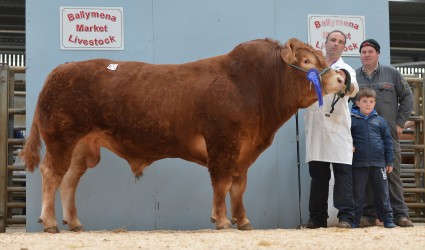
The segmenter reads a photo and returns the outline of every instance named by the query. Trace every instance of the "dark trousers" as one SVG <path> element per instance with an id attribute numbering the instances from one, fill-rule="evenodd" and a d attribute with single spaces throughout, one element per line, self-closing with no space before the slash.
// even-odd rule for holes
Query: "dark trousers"
<path id="1" fill-rule="evenodd" d="M 364 203 L 365 197 L 366 186 L 368 182 L 371 184 L 373 192 L 374 198 L 374 205 L 376 209 L 376 213 L 380 221 L 384 222 L 389 222 L 393 220 L 392 209 L 390 203 L 387 175 L 384 167 L 354 167 L 352 171 L 353 175 L 353 191 L 355 207 L 355 216 L 354 223 L 360 226 L 360 221 L 364 207 Z"/>
<path id="2" fill-rule="evenodd" d="M 402 183 L 400 175 L 401 160 L 401 156 L 400 152 L 395 152 L 395 160 L 393 170 L 392 172 L 388 174 L 388 184 L 390 197 L 390 201 L 393 212 L 394 221 L 397 222 L 400 218 L 404 217 L 409 218 L 407 205 L 404 200 Z M 377 217 L 374 206 L 374 198 L 371 184 L 368 183 L 366 190 L 365 204 L 363 214 L 363 216 L 368 218 L 370 220 L 376 219 Z"/>
<path id="3" fill-rule="evenodd" d="M 311 178 L 310 196 L 309 203 L 310 220 L 317 225 L 322 227 L 327 226 L 328 210 L 329 183 L 331 176 L 330 163 L 326 162 L 312 161 L 308 163 L 309 165 L 309 171 Z M 352 186 L 352 169 L 351 165 L 344 164 L 332 163 L 335 181 L 333 197 L 334 201 L 334 207 L 338 209 L 338 215 L 339 221 L 345 221 L 351 224 L 353 222 L 354 214 L 354 206 Z"/>

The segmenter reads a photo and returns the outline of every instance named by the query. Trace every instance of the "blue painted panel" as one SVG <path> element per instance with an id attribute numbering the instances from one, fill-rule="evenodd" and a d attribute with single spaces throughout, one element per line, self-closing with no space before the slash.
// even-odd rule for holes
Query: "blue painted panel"
<path id="1" fill-rule="evenodd" d="M 249 40 L 269 37 L 273 37 L 274 33 L 273 5 L 273 1 L 241 0 L 228 1 L 224 0 L 208 1 L 204 1 L 183 0 L 181 1 L 154 1 L 154 21 L 155 63 L 179 63 L 191 61 L 226 53 L 238 44 Z M 248 9 L 241 6 L 250 6 Z"/>
<path id="2" fill-rule="evenodd" d="M 179 159 L 164 159 L 152 165 L 158 171 L 157 180 L 157 187 L 156 191 L 157 201 L 157 213 L 156 228 L 160 229 L 179 230 L 197 229 L 214 228 L 214 226 L 210 221 L 212 198 L 212 188 L 208 170 L 204 167 L 200 165 Z"/>

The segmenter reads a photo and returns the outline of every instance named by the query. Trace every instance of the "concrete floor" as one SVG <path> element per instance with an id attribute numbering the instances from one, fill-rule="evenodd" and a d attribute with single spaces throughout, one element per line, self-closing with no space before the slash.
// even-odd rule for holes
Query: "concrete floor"
<path id="1" fill-rule="evenodd" d="M 15 232 L 25 233 L 26 231 L 26 229 L 25 225 L 11 225 L 7 227 L 6 228 L 6 233 L 17 233 Z M 425 227 L 425 223 L 414 223 L 415 226 L 420 226 Z"/>

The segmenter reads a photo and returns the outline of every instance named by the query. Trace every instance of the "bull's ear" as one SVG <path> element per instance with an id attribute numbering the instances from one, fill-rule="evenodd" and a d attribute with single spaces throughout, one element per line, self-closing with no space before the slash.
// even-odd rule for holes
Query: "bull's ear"
<path id="1" fill-rule="evenodd" d="M 284 46 L 281 50 L 281 57 L 283 60 L 285 62 L 289 64 L 295 64 L 297 61 L 295 54 L 292 48 L 292 44 L 291 40 L 288 40 Z"/>

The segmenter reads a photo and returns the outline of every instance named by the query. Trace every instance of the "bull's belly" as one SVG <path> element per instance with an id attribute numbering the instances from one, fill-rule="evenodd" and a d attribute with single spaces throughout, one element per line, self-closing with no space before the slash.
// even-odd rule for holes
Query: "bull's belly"
<path id="1" fill-rule="evenodd" d="M 100 147 L 106 148 L 123 159 L 127 160 L 133 173 L 138 177 L 142 174 L 144 169 L 156 161 L 165 158 L 180 158 L 189 161 L 194 162 L 207 167 L 208 157 L 206 141 L 203 135 L 199 134 L 190 137 L 183 140 L 179 140 L 179 145 L 158 145 L 144 144 L 136 141 L 126 140 L 116 137 L 112 137 L 103 132 L 93 132 L 79 141 L 73 152 L 73 158 L 84 159 L 87 167 L 95 167 L 100 160 Z M 258 150 L 258 145 L 249 140 L 241 140 L 240 149 L 238 152 L 232 152 L 238 156 L 229 161 L 229 167 L 234 169 L 235 174 L 247 169 L 258 157 L 262 150 Z"/>
<path id="2" fill-rule="evenodd" d="M 129 140 L 125 140 L 107 135 L 103 132 L 93 132 L 80 140 L 74 150 L 73 154 L 73 158 L 84 158 L 86 163 L 87 167 L 93 167 L 97 165 L 100 160 L 100 148 L 102 147 L 106 148 L 115 154 L 124 159 L 130 164 L 132 170 L 136 175 L 140 175 L 147 166 L 158 160 L 166 158 L 180 158 L 197 163 L 206 167 L 208 157 L 206 147 L 205 138 L 200 134 L 192 137 L 188 140 L 181 141 L 178 146 L 174 145 L 155 145 Z"/>

